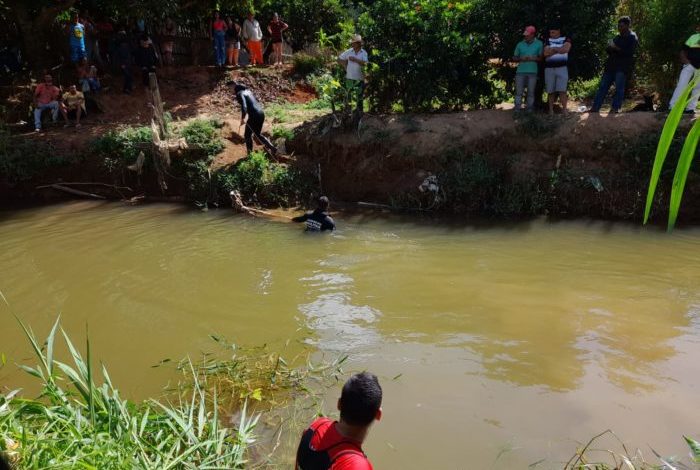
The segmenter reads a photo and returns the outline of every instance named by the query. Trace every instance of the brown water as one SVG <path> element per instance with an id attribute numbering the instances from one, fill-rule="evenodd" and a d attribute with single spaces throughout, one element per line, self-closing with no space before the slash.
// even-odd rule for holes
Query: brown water
<path id="1" fill-rule="evenodd" d="M 561 468 L 580 442 L 609 427 L 650 458 L 649 444 L 664 454 L 685 454 L 681 434 L 700 436 L 700 360 L 700 230 L 686 230 L 671 235 L 618 224 L 537 221 L 506 226 L 447 226 L 365 216 L 341 217 L 337 234 L 320 236 L 304 234 L 299 227 L 233 215 L 226 211 L 201 213 L 174 206 L 126 207 L 108 204 L 78 203 L 0 214 L 0 289 L 12 306 L 44 338 L 57 314 L 77 341 L 88 323 L 94 354 L 105 361 L 116 383 L 134 399 L 158 394 L 171 377 L 168 370 L 150 367 L 165 358 L 178 359 L 211 347 L 211 332 L 251 346 L 266 343 L 292 354 L 308 347 L 329 358 L 350 354 L 349 370 L 370 369 L 379 375 L 385 392 L 384 417 L 373 429 L 365 448 L 377 468 L 445 469 L 518 468 L 545 459 L 537 468 Z M 0 351 L 7 355 L 9 364 L 0 370 L 0 386 L 9 388 L 26 383 L 12 364 L 35 360 L 8 308 L 0 304 Z M 326 411 L 332 411 L 337 389 L 328 396 Z"/>

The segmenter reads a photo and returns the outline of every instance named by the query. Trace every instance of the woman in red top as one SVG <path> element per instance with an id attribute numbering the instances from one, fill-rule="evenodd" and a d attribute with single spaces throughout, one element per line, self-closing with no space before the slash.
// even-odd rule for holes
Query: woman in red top
<path id="1" fill-rule="evenodd" d="M 274 13 L 272 21 L 268 24 L 268 31 L 271 35 L 274 58 L 274 66 L 283 66 L 283 59 L 282 55 L 283 43 L 282 33 L 288 28 L 288 25 L 280 20 L 278 13 Z"/>
<path id="2" fill-rule="evenodd" d="M 226 23 L 220 16 L 220 14 L 217 10 L 214 15 L 214 19 L 212 22 L 212 33 L 214 41 L 215 56 L 216 60 L 216 65 L 220 67 L 224 66 L 226 59 L 226 40 L 225 35 L 228 28 Z"/>

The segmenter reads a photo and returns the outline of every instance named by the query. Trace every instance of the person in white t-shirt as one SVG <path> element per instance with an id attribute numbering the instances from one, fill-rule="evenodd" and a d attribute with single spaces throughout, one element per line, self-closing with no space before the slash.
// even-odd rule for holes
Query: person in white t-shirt
<path id="1" fill-rule="evenodd" d="M 338 61 L 346 70 L 346 86 L 348 94 L 348 98 L 354 95 L 357 101 L 357 109 L 360 114 L 363 110 L 364 88 L 364 67 L 368 61 L 368 57 L 367 53 L 362 47 L 363 41 L 361 35 L 354 35 L 351 44 L 351 48 L 345 51 L 339 55 Z M 349 99 L 347 104 L 349 105 Z"/>

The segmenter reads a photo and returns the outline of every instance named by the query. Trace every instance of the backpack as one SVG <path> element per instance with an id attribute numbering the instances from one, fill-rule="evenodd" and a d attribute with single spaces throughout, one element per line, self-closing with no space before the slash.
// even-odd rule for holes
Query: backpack
<path id="1" fill-rule="evenodd" d="M 342 440 L 324 449 L 313 449 L 311 443 L 313 438 L 324 421 L 320 421 L 317 423 L 313 423 L 303 434 L 297 452 L 296 461 L 298 470 L 329 470 L 336 461 L 341 457 L 345 455 L 352 454 L 361 455 L 364 459 L 368 458 L 357 444 L 348 440 Z M 331 458 L 331 450 L 338 450 Z"/>

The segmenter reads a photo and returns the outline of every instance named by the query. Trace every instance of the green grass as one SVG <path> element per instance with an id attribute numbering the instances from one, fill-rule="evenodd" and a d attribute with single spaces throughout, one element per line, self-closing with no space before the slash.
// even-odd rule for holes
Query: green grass
<path id="1" fill-rule="evenodd" d="M 217 120 L 211 119 L 194 119 L 187 122 L 177 133 L 186 140 L 187 144 L 203 154 L 210 159 L 214 157 L 224 149 L 224 144 L 219 135 L 219 130 L 223 127 L 223 123 Z"/>
<path id="2" fill-rule="evenodd" d="M 69 159 L 61 155 L 56 154 L 53 148 L 49 144 L 30 139 L 14 137 L 0 124 L 0 180 L 5 180 L 11 183 L 15 183 L 29 180 L 47 170 L 67 164 Z"/>
<path id="3" fill-rule="evenodd" d="M 205 374 L 198 373 L 191 361 L 187 362 L 190 372 L 188 386 L 179 388 L 172 399 L 165 401 L 154 400 L 138 403 L 123 399 L 104 366 L 96 369 L 91 356 L 90 341 L 86 342 L 84 358 L 57 321 L 42 346 L 30 329 L 20 322 L 39 364 L 33 367 L 24 365 L 19 366 L 40 383 L 42 391 L 38 399 L 20 398 L 17 390 L 0 396 L 0 449 L 18 468 L 155 469 L 243 468 L 246 463 L 246 450 L 255 441 L 253 432 L 258 420 L 257 416 L 249 417 L 244 403 L 238 426 L 234 428 L 222 425 L 216 388 L 212 394 Z M 69 352 L 70 364 L 58 361 L 54 355 L 59 332 Z"/>
<path id="4" fill-rule="evenodd" d="M 274 126 L 272 129 L 271 135 L 273 139 L 283 138 L 286 140 L 292 140 L 295 134 L 293 129 L 288 128 L 280 126 Z"/>

